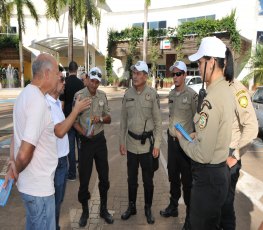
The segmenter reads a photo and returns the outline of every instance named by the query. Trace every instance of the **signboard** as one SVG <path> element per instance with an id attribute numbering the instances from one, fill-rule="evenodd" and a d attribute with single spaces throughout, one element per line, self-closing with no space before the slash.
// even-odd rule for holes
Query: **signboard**
<path id="1" fill-rule="evenodd" d="M 164 50 L 171 49 L 171 44 L 170 40 L 166 39 L 164 41 L 163 39 L 160 43 L 160 49 Z"/>

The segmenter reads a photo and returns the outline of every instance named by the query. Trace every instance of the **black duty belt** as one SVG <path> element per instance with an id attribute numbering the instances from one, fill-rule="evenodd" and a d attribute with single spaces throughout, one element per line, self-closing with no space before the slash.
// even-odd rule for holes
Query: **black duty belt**
<path id="1" fill-rule="evenodd" d="M 82 135 L 80 136 L 81 140 L 90 141 L 94 141 L 102 137 L 103 135 L 104 137 L 104 130 L 101 131 L 101 132 L 93 136 L 89 137 L 84 136 Z"/>
<path id="2" fill-rule="evenodd" d="M 128 129 L 128 134 L 133 138 L 137 140 L 141 140 L 142 139 L 142 135 L 139 135 L 134 133 L 129 130 Z M 148 131 L 150 132 L 145 132 L 146 134 L 145 138 L 146 137 L 147 138 L 152 136 L 153 135 L 153 131 Z"/>
<path id="3" fill-rule="evenodd" d="M 203 168 L 218 168 L 226 166 L 226 162 L 225 161 L 218 164 L 205 164 L 193 161 L 191 161 L 191 163 L 192 167 Z"/>
<path id="4" fill-rule="evenodd" d="M 169 128 L 167 132 L 168 136 L 168 139 L 173 141 L 177 141 L 178 142 L 179 141 L 178 138 L 171 135 L 170 136 L 169 130 Z"/>

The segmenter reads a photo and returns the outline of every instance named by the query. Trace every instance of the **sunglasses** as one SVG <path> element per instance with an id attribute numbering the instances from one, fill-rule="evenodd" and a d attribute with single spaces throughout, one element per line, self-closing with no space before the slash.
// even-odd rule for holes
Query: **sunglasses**
<path id="1" fill-rule="evenodd" d="M 178 77 L 184 74 L 183 72 L 176 72 L 171 74 L 173 75 L 171 76 L 176 77 L 174 76 Z"/>
<path id="2" fill-rule="evenodd" d="M 90 75 L 94 76 L 98 76 L 100 79 L 102 76 L 102 75 L 96 71 L 92 71 L 91 70 Z"/>

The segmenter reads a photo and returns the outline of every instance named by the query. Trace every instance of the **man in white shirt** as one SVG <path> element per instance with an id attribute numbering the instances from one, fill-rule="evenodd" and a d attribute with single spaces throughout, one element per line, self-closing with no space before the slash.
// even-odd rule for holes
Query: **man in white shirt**
<path id="1" fill-rule="evenodd" d="M 56 146 L 56 138 L 54 134 L 54 124 L 51 118 L 50 110 L 45 98 L 45 94 L 51 91 L 57 87 L 59 74 L 58 65 L 54 57 L 47 54 L 40 54 L 32 64 L 32 68 L 33 78 L 31 84 L 27 85 L 16 100 L 13 113 L 14 133 L 14 137 L 13 141 L 14 147 L 14 151 L 10 151 L 10 159 L 9 166 L 6 178 L 10 178 L 14 177 L 17 182 L 17 187 L 25 206 L 26 212 L 26 229 L 31 229 L 46 230 L 55 229 L 55 209 L 54 186 L 54 175 L 58 160 Z"/>
<path id="2" fill-rule="evenodd" d="M 55 173 L 54 181 L 55 189 L 55 197 L 56 219 L 56 230 L 60 230 L 59 223 L 60 208 L 64 197 L 65 191 L 68 172 L 68 163 L 67 156 L 69 152 L 69 142 L 67 132 L 72 126 L 78 114 L 90 106 L 90 100 L 86 99 L 81 100 L 77 99 L 75 104 L 70 115 L 66 119 L 63 112 L 61 102 L 59 99 L 60 94 L 63 93 L 65 81 L 65 79 L 62 74 L 63 68 L 59 66 L 60 75 L 60 79 L 56 89 L 51 92 L 51 93 L 46 95 L 47 102 L 50 106 L 52 119 L 55 125 L 54 130 L 55 134 L 58 138 L 57 139 L 57 144 L 58 164 Z"/>

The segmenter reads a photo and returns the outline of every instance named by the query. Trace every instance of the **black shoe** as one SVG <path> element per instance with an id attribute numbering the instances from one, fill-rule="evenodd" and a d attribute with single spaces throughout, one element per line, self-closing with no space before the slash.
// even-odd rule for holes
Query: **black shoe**
<path id="1" fill-rule="evenodd" d="M 155 220 L 153 216 L 151 211 L 151 207 L 146 205 L 145 208 L 145 214 L 147 221 L 148 224 L 154 224 Z"/>
<path id="2" fill-rule="evenodd" d="M 79 227 L 85 227 L 87 224 L 87 220 L 89 217 L 89 213 L 88 208 L 84 208 L 81 216 L 79 222 Z"/>
<path id="3" fill-rule="evenodd" d="M 190 227 L 190 223 L 189 219 L 186 219 L 184 224 L 182 230 L 190 230 L 191 228 Z"/>
<path id="4" fill-rule="evenodd" d="M 163 217 L 172 217 L 170 216 L 174 217 L 178 217 L 178 208 L 175 206 L 171 204 L 169 204 L 168 207 L 163 210 L 160 211 L 160 215 Z"/>
<path id="5" fill-rule="evenodd" d="M 124 220 L 125 220 L 129 219 L 131 215 L 136 215 L 137 212 L 136 207 L 134 202 L 130 202 L 127 210 L 121 215 L 121 219 Z"/>
<path id="6" fill-rule="evenodd" d="M 102 209 L 100 212 L 100 217 L 104 219 L 108 224 L 113 224 L 114 220 L 111 214 L 109 213 L 107 209 Z"/>
<path id="7" fill-rule="evenodd" d="M 71 176 L 69 175 L 67 179 L 67 180 L 72 181 L 76 181 L 76 176 Z"/>

